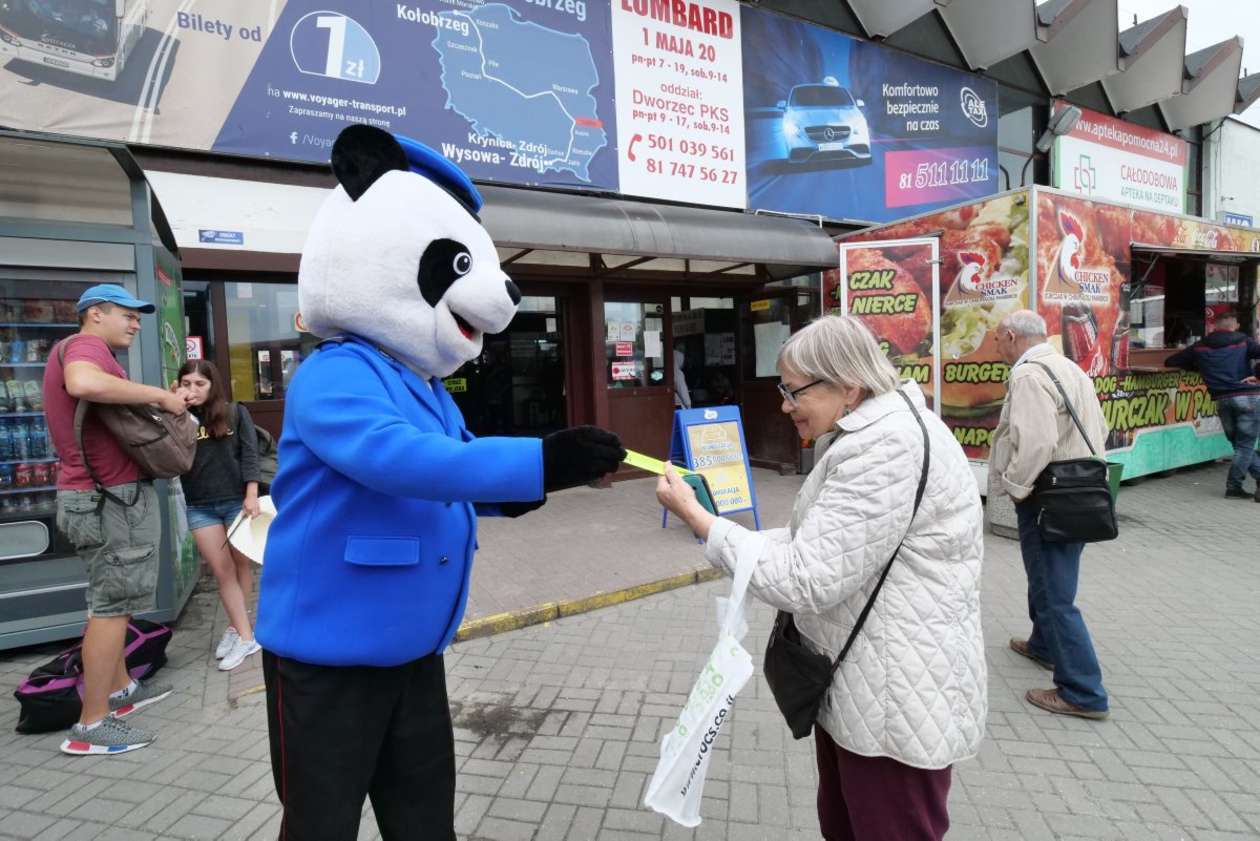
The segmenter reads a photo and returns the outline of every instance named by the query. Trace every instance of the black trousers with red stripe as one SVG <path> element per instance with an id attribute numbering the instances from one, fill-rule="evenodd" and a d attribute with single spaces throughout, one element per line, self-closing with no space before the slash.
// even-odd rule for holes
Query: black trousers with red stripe
<path id="1" fill-rule="evenodd" d="M 419 838 L 454 841 L 455 766 L 453 736 L 442 655 L 434 654 L 394 668 L 317 666 L 263 652 L 263 661 L 272 766 L 276 789 L 284 809 L 280 841 L 355 841 L 365 797 L 370 797 L 383 841 Z"/>

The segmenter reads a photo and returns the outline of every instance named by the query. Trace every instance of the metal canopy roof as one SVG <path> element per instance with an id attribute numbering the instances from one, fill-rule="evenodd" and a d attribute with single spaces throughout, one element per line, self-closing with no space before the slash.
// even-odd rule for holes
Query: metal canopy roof
<path id="1" fill-rule="evenodd" d="M 849 0 L 849 5 L 862 26 L 871 37 L 887 37 L 929 13 L 937 6 L 950 6 L 950 0 L 899 0 L 893 3 L 886 0 Z"/>
<path id="2" fill-rule="evenodd" d="M 1187 56 L 1184 51 L 1189 10 L 1183 5 L 1120 32 L 1117 20 L 1117 0 L 935 0 L 840 0 L 838 5 L 849 10 L 869 38 L 888 38 L 928 15 L 936 15 L 952 37 L 967 67 L 981 72 L 1022 53 L 1030 57 L 1048 92 L 1059 96 L 1099 83 L 1114 111 L 1121 114 L 1156 105 L 1172 130 L 1187 128 L 1238 113 L 1260 98 L 1260 84 L 1255 75 L 1240 81 L 1241 40 L 1234 39 Z M 784 6 L 784 10 L 800 15 L 800 0 L 761 1 L 769 6 Z"/>
<path id="3" fill-rule="evenodd" d="M 1116 0 L 1052 0 L 1037 7 L 1038 41 L 1028 50 L 1052 95 L 1060 95 L 1095 82 L 1120 70 Z"/>
<path id="4" fill-rule="evenodd" d="M 973 69 L 986 69 L 1031 47 L 1036 41 L 1036 15 L 1035 0 L 953 0 L 948 4 L 939 8 L 938 12 L 965 59 Z"/>
<path id="5" fill-rule="evenodd" d="M 776 280 L 836 266 L 837 259 L 833 241 L 820 227 L 800 219 L 667 205 L 494 186 L 480 186 L 485 203 L 480 216 L 498 247 L 637 256 L 661 260 L 678 259 L 717 261 L 732 267 L 759 263 Z"/>
<path id="6" fill-rule="evenodd" d="M 1202 124 L 1225 116 L 1233 112 L 1239 95 L 1239 77 L 1243 51 L 1241 38 L 1235 37 L 1186 56 L 1182 94 L 1160 101 L 1159 107 L 1170 129 L 1175 130 Z"/>
<path id="7" fill-rule="evenodd" d="M 1102 80 L 1102 85 L 1117 114 L 1136 110 L 1181 93 L 1183 73 L 1180 64 L 1185 51 L 1188 11 L 1185 6 L 1177 6 L 1170 11 L 1121 32 L 1119 36 L 1122 71 Z"/>
<path id="8" fill-rule="evenodd" d="M 1260 73 L 1254 73 L 1240 79 L 1237 92 L 1237 103 L 1233 113 L 1240 114 L 1260 98 Z"/>

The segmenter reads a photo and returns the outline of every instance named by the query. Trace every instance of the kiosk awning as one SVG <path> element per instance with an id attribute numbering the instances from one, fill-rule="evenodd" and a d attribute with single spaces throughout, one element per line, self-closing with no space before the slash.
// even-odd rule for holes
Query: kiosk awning
<path id="1" fill-rule="evenodd" d="M 1260 253 L 1237 250 L 1226 250 L 1207 248 L 1200 249 L 1183 247 L 1150 245 L 1136 242 L 1131 245 L 1131 251 L 1147 252 L 1160 256 L 1193 258 L 1203 260 L 1217 260 L 1223 262 L 1241 263 L 1251 260 L 1260 260 Z"/>
<path id="2" fill-rule="evenodd" d="M 832 240 L 818 225 L 798 219 L 489 185 L 479 187 L 486 202 L 480 214 L 505 261 L 530 251 L 520 262 L 589 267 L 591 253 L 605 258 L 617 255 L 626 259 L 604 259 L 604 267 L 672 270 L 685 259 L 702 264 L 706 273 L 752 278 L 758 265 L 776 280 L 836 266 L 837 256 Z M 281 184 L 148 170 L 147 175 L 164 206 L 181 248 L 220 252 L 242 251 L 289 255 L 294 266 L 310 225 L 328 190 L 324 188 Z"/>
<path id="3" fill-rule="evenodd" d="M 834 241 L 817 225 L 798 219 L 501 187 L 492 186 L 480 188 L 486 201 L 481 216 L 497 246 L 647 257 L 655 259 L 685 259 L 736 264 L 761 264 L 773 278 L 785 278 L 837 265 Z M 638 267 L 652 269 L 650 261 Z"/>

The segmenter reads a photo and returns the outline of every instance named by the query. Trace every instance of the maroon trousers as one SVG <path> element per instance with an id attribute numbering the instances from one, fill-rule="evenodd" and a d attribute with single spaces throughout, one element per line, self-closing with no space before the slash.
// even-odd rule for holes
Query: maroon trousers
<path id="1" fill-rule="evenodd" d="M 949 827 L 947 799 L 951 781 L 951 767 L 934 770 L 918 769 L 889 758 L 861 756 L 838 746 L 822 728 L 816 725 L 814 729 L 819 780 L 817 802 L 821 833 L 825 841 L 941 841 Z"/>

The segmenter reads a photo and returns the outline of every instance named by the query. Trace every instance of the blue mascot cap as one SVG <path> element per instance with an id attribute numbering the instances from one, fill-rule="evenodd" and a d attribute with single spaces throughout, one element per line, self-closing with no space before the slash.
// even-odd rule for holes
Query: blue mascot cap
<path id="1" fill-rule="evenodd" d="M 404 151 L 410 170 L 427 178 L 452 194 L 474 214 L 478 213 L 483 205 L 483 199 L 471 179 L 457 166 L 429 146 L 402 135 L 394 134 L 395 138 Z"/>

